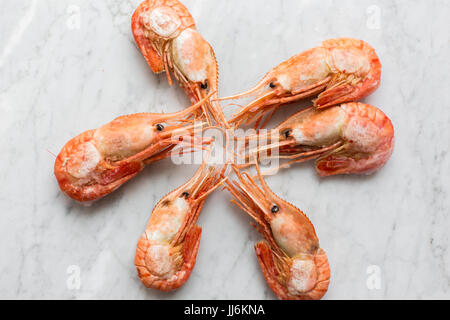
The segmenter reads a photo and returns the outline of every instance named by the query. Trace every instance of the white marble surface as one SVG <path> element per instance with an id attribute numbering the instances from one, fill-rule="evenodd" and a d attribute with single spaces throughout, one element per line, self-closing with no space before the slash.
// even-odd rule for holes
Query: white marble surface
<path id="1" fill-rule="evenodd" d="M 190 281 L 179 292 L 164 294 L 145 289 L 137 277 L 133 262 L 137 240 L 143 230 L 155 203 L 170 190 L 185 182 L 195 172 L 195 167 L 173 166 L 169 161 L 156 164 L 112 195 L 88 208 L 78 205 L 61 194 L 52 172 L 55 154 L 71 138 L 88 129 L 95 128 L 120 115 L 146 111 L 176 111 L 187 105 L 188 101 L 179 87 L 170 88 L 164 77 L 152 75 L 135 46 L 130 30 L 130 17 L 140 0 L 81 1 L 77 0 L 0 0 L 0 146 L 1 150 L 0 185 L 0 298 L 65 299 L 81 298 L 120 299 L 274 299 L 261 274 L 252 247 L 261 238 L 249 225 L 250 219 L 229 203 L 230 197 L 226 192 L 215 193 L 207 202 L 199 220 L 203 234 L 196 266 Z M 378 91 L 365 101 L 382 108 L 393 121 L 396 131 L 396 150 L 384 170 L 370 177 L 352 177 L 318 178 L 311 164 L 294 167 L 268 179 L 270 186 L 283 197 L 304 210 L 314 223 L 323 248 L 327 251 L 332 271 L 331 284 L 325 299 L 411 299 L 450 298 L 449 210 L 450 206 L 450 130 L 449 64 L 450 50 L 449 28 L 450 2 L 446 0 L 346 1 L 184 0 L 198 24 L 199 30 L 215 49 L 221 70 L 220 94 L 228 95 L 250 87 L 269 69 L 296 53 L 317 45 L 327 38 L 346 36 L 364 39 L 375 47 L 383 64 L 382 84 Z M 70 290 L 67 284 L 72 265 L 80 267 L 81 285 L 80 290 Z M 366 283 L 378 275 L 367 271 L 378 271 L 382 286 L 378 289 Z M 80 26 L 75 29 L 70 11 L 80 9 Z"/>

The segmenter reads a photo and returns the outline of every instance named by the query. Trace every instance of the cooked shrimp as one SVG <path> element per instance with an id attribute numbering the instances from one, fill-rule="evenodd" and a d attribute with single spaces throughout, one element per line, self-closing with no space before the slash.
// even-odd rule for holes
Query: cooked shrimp
<path id="1" fill-rule="evenodd" d="M 201 229 L 196 223 L 207 196 L 220 186 L 225 168 L 221 171 L 204 163 L 190 181 L 168 194 L 157 204 L 152 213 L 144 233 L 139 240 L 137 246 L 135 261 L 139 277 L 146 287 L 164 291 L 171 291 L 179 288 L 187 281 L 194 267 L 200 242 Z"/>
<path id="2" fill-rule="evenodd" d="M 380 110 L 370 105 L 361 103 L 348 103 L 324 109 L 311 108 L 298 112 L 279 125 L 274 131 L 279 140 L 262 149 L 270 149 L 279 148 L 280 159 L 290 159 L 290 161 L 280 167 L 287 167 L 294 163 L 302 162 L 316 158 L 316 168 L 320 176 L 328 176 L 342 174 L 370 174 L 384 166 L 391 156 L 394 146 L 394 128 L 389 118 Z M 259 147 L 249 153 L 259 153 Z M 249 140 L 256 137 L 248 137 Z"/>
<path id="3" fill-rule="evenodd" d="M 144 113 L 124 116 L 120 117 L 98 129 L 85 132 L 68 142 L 57 157 L 54 168 L 55 175 L 62 191 L 72 198 L 80 202 L 90 202 L 103 197 L 112 192 L 142 171 L 145 165 L 164 159 L 180 151 L 174 150 L 175 146 L 188 147 L 192 150 L 204 148 L 204 144 L 211 143 L 210 139 L 202 139 L 193 136 L 195 128 L 205 127 L 205 123 L 195 123 L 191 120 L 184 119 L 197 111 L 203 101 L 181 112 L 166 114 Z"/>
<path id="4" fill-rule="evenodd" d="M 256 227 L 266 240 L 258 243 L 255 247 L 258 260 L 266 281 L 275 294 L 281 299 L 288 300 L 298 300 L 321 299 L 328 290 L 330 275 L 330 270 L 327 257 L 324 250 L 320 248 L 318 239 L 313 225 L 303 212 L 291 204 L 275 195 L 267 185 L 259 173 L 259 177 L 262 189 L 258 187 L 253 179 L 246 173 L 242 173 L 234 167 L 239 180 L 232 183 L 228 181 L 226 187 L 236 199 L 232 201 L 253 218 L 257 223 Z"/>
<path id="5" fill-rule="evenodd" d="M 370 94 L 377 89 L 380 83 L 381 71 L 381 63 L 373 48 L 364 41 L 348 38 L 326 40 L 321 46 L 319 46 L 294 56 L 273 69 L 254 88 L 239 95 L 218 99 L 222 100 L 235 99 L 251 96 L 258 97 L 230 119 L 229 123 L 239 126 L 244 122 L 250 123 L 257 119 L 257 125 L 269 111 L 274 112 L 279 106 L 291 103 L 310 97 L 318 95 L 318 98 L 314 101 L 314 105 L 319 108 L 323 108 L 347 102 L 357 101 Z"/>
<path id="6" fill-rule="evenodd" d="M 218 86 L 218 64 L 213 50 L 210 44 L 197 32 L 194 20 L 187 9 L 178 0 L 145 0 L 138 8 L 132 16 L 132 30 L 137 44 L 153 72 L 158 73 L 165 71 L 171 86 L 172 84 L 171 73 L 194 104 L 201 100 L 212 90 L 216 93 L 207 102 L 210 106 L 211 113 L 216 121 L 228 127 L 228 124 L 222 112 L 220 104 L 216 101 Z M 207 108 L 203 108 L 204 115 L 208 118 Z"/>

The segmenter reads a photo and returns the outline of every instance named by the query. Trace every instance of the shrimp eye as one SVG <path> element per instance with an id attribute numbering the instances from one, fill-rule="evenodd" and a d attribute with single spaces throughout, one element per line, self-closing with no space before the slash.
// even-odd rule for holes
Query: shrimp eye
<path id="1" fill-rule="evenodd" d="M 291 129 L 287 129 L 283 131 L 282 134 L 285 138 L 290 138 L 292 134 L 292 130 Z"/>
<path id="2" fill-rule="evenodd" d="M 279 212 L 280 208 L 276 205 L 274 205 L 271 210 L 272 213 L 276 213 Z"/>
<path id="3" fill-rule="evenodd" d="M 188 192 L 183 192 L 180 198 L 183 198 L 188 199 L 190 195 Z"/>
<path id="4" fill-rule="evenodd" d="M 269 85 L 270 87 L 270 88 L 274 89 L 276 86 L 272 81 Z"/>
<path id="5" fill-rule="evenodd" d="M 158 124 L 157 123 L 156 128 L 158 131 L 163 131 L 164 130 L 164 126 L 162 124 Z"/>
<path id="6" fill-rule="evenodd" d="M 201 88 L 205 90 L 208 88 L 208 82 L 206 79 L 205 83 L 203 83 L 201 84 Z"/>

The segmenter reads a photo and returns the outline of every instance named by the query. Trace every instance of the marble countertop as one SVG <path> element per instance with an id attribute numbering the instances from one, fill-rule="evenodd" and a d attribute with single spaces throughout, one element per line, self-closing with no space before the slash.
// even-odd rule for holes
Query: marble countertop
<path id="1" fill-rule="evenodd" d="M 111 0 L 99 1 L 77 0 L 1 0 L 0 5 L 0 111 L 1 158 L 0 177 L 0 298 L 85 299 L 276 299 L 263 278 L 252 247 L 261 237 L 250 225 L 250 219 L 232 204 L 228 192 L 216 192 L 208 199 L 198 223 L 204 229 L 195 269 L 188 283 L 177 292 L 166 294 L 146 289 L 139 280 L 133 263 L 136 245 L 155 203 L 166 193 L 185 182 L 197 168 L 193 166 L 174 166 L 168 161 L 157 163 L 113 194 L 89 207 L 80 206 L 60 192 L 53 174 L 54 157 L 68 140 L 86 130 L 98 127 L 120 115 L 149 111 L 156 112 L 181 110 L 189 103 L 182 90 L 168 85 L 165 77 L 152 74 L 134 43 L 130 29 L 130 18 L 140 0 Z M 363 39 L 375 47 L 383 64 L 381 88 L 364 101 L 379 107 L 391 118 L 396 130 L 396 148 L 389 163 L 375 175 L 320 179 L 311 164 L 299 165 L 266 179 L 273 190 L 300 208 L 310 217 L 330 261 L 331 283 L 325 299 L 413 299 L 450 298 L 449 210 L 450 206 L 450 156 L 449 31 L 450 2 L 443 0 L 403 0 L 335 1 L 290 0 L 280 1 L 254 0 L 184 0 L 197 22 L 198 29 L 214 48 L 220 67 L 220 94 L 229 95 L 251 87 L 271 68 L 291 56 L 335 37 L 353 37 Z"/>

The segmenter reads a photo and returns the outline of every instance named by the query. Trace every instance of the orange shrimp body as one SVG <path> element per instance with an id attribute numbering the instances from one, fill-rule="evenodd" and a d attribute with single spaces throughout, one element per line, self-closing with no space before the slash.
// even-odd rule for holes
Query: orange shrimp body
<path id="1" fill-rule="evenodd" d="M 204 123 L 193 125 L 185 120 L 179 123 L 185 117 L 190 115 L 201 106 L 198 104 L 181 112 L 170 114 L 160 114 L 144 113 L 120 117 L 98 129 L 85 132 L 68 142 L 60 152 L 55 161 L 54 172 L 61 190 L 70 197 L 80 202 L 90 202 L 101 198 L 112 192 L 142 171 L 145 165 L 171 156 L 175 146 L 186 144 L 188 139 L 191 147 L 200 147 L 208 141 L 195 142 L 192 136 L 195 128 Z"/>
<path id="2" fill-rule="evenodd" d="M 348 103 L 325 109 L 310 108 L 293 115 L 276 128 L 280 141 L 274 145 L 279 147 L 280 159 L 284 155 L 292 160 L 283 166 L 288 166 L 294 163 L 317 158 L 316 168 L 320 176 L 328 176 L 342 174 L 370 174 L 384 166 L 392 154 L 394 146 L 394 128 L 389 118 L 380 110 L 370 105 L 361 103 Z"/>
<path id="3" fill-rule="evenodd" d="M 147 0 L 140 5 L 133 15 L 132 20 L 132 30 L 137 44 L 153 72 L 157 73 L 166 72 L 170 84 L 172 85 L 171 72 L 193 103 L 196 103 L 202 99 L 210 92 L 214 92 L 213 99 L 217 98 L 218 82 L 218 66 L 214 52 L 210 44 L 197 32 L 194 21 L 188 10 L 177 0 Z M 218 102 L 214 101 L 207 101 L 212 106 L 211 111 L 216 121 L 228 125 Z M 208 116 L 206 108 L 203 113 Z"/>
<path id="4" fill-rule="evenodd" d="M 262 189 L 258 187 L 253 179 L 246 173 L 242 174 L 235 168 L 238 180 L 233 183 L 227 182 L 227 188 L 235 198 L 234 202 L 257 222 L 256 227 L 266 239 L 258 243 L 255 247 L 256 254 L 265 278 L 269 286 L 280 299 L 289 300 L 320 300 L 328 290 L 330 275 L 330 270 L 327 257 L 324 250 L 320 248 L 319 242 L 313 225 L 303 212 L 291 204 L 280 198 L 271 191 L 259 174 Z"/>
<path id="5" fill-rule="evenodd" d="M 195 264 L 201 236 L 201 228 L 195 224 L 201 211 L 207 196 L 220 185 L 219 181 L 220 175 L 215 168 L 203 164 L 191 180 L 182 186 L 168 194 L 157 204 L 152 213 L 144 233 L 138 241 L 135 259 L 135 263 L 139 277 L 146 287 L 164 291 L 171 291 L 179 288 L 188 280 Z"/>
<path id="6" fill-rule="evenodd" d="M 313 104 L 319 108 L 323 108 L 347 102 L 356 101 L 370 94 L 379 87 L 381 75 L 381 63 L 373 48 L 364 41 L 348 38 L 327 40 L 320 46 L 294 56 L 273 69 L 268 73 L 256 87 L 242 94 L 220 100 L 234 99 L 249 96 L 258 97 L 233 117 L 229 122 L 238 125 L 245 121 L 251 122 L 257 115 L 261 117 L 274 108 L 310 97 L 319 95 Z"/>

